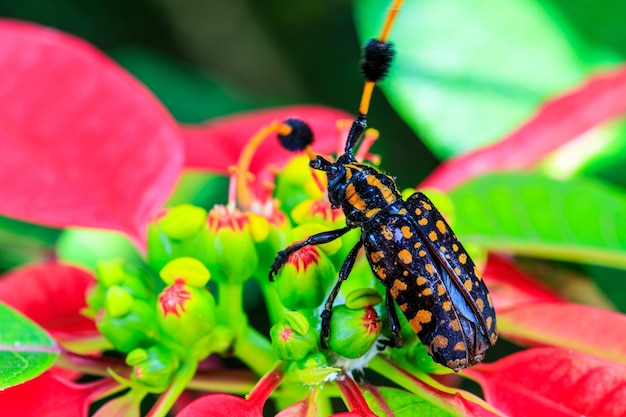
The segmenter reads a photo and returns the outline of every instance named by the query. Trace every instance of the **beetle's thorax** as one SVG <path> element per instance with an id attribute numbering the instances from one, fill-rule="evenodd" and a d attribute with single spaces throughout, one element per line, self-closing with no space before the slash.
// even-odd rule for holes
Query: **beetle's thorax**
<path id="1" fill-rule="evenodd" d="M 373 168 L 357 162 L 351 154 L 344 154 L 335 162 L 321 167 L 315 167 L 326 172 L 328 179 L 328 196 L 333 207 L 342 208 L 346 216 L 347 224 L 360 225 L 369 221 L 385 208 L 401 199 L 400 195 L 392 178 L 379 172 Z"/>

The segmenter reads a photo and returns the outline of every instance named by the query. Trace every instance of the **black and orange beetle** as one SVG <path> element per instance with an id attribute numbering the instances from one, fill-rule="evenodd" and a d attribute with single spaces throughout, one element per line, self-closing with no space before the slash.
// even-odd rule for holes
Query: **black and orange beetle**
<path id="1" fill-rule="evenodd" d="M 408 320 L 411 326 L 435 361 L 457 371 L 483 360 L 487 349 L 497 341 L 495 310 L 487 289 L 475 265 L 441 214 L 424 194 L 417 192 L 403 201 L 393 178 L 357 161 L 352 153 L 366 126 L 366 117 L 374 84 L 386 75 L 393 57 L 393 51 L 386 39 L 401 2 L 396 0 L 391 8 L 381 38 L 370 40 L 364 49 L 364 59 L 361 68 L 366 80 L 358 114 L 350 130 L 344 152 L 334 163 L 311 153 L 310 167 L 326 172 L 328 197 L 333 208 L 341 208 L 345 214 L 347 225 L 343 228 L 316 234 L 279 252 L 270 270 L 270 280 L 280 270 L 291 254 L 308 245 L 318 245 L 335 240 L 354 228 L 361 228 L 361 239 L 352 249 L 341 267 L 337 282 L 327 300 L 322 315 L 322 346 L 326 347 L 326 340 L 330 334 L 330 320 L 332 307 L 341 285 L 351 272 L 359 251 L 363 248 L 373 272 L 386 288 L 386 311 L 394 338 L 389 344 L 401 346 L 399 319 L 393 304 L 394 300 Z M 311 141 L 305 138 L 304 145 L 294 145 L 295 137 L 307 137 L 310 133 L 302 122 L 292 120 L 285 122 L 292 127 L 293 133 L 280 139 L 286 147 L 301 149 Z"/>

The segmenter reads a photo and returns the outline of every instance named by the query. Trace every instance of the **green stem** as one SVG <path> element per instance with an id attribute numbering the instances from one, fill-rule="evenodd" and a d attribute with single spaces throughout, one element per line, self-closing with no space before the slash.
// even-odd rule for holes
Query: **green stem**
<path id="1" fill-rule="evenodd" d="M 250 326 L 246 326 L 245 329 L 236 336 L 234 350 L 234 355 L 243 362 L 258 375 L 262 375 L 266 373 L 275 366 L 276 360 L 271 344 L 267 338 Z"/>
<path id="2" fill-rule="evenodd" d="M 278 295 L 274 284 L 267 281 L 266 277 L 264 281 L 260 283 L 269 317 L 272 324 L 276 323 L 281 320 L 284 316 L 285 310 L 280 299 Z"/>
<path id="3" fill-rule="evenodd" d="M 219 301 L 217 307 L 218 318 L 221 322 L 234 331 L 234 355 L 247 365 L 258 375 L 262 375 L 269 371 L 274 365 L 276 361 L 271 344 L 267 338 L 248 325 L 248 319 L 243 308 L 243 284 L 227 282 L 219 284 Z"/>
<path id="4" fill-rule="evenodd" d="M 169 411 L 190 382 L 194 376 L 197 368 L 197 362 L 194 360 L 190 360 L 182 363 L 172 382 L 166 391 L 159 398 L 159 399 L 148 415 L 148 417 L 166 417 Z"/>
<path id="5" fill-rule="evenodd" d="M 222 369 L 213 371 L 198 372 L 188 384 L 188 388 L 203 391 L 211 391 L 243 395 L 249 393 L 258 382 L 258 376 L 249 370 L 239 369 Z"/>
<path id="6" fill-rule="evenodd" d="M 218 284 L 218 293 L 219 299 L 217 305 L 217 315 L 218 319 L 234 330 L 237 338 L 239 331 L 247 325 L 247 317 L 243 308 L 243 283 L 238 283 L 227 282 Z"/>
<path id="7" fill-rule="evenodd" d="M 333 409 L 331 399 L 329 395 L 323 395 L 323 391 L 327 389 L 324 389 L 319 392 L 315 400 L 317 407 L 317 416 L 328 416 L 333 414 Z"/>

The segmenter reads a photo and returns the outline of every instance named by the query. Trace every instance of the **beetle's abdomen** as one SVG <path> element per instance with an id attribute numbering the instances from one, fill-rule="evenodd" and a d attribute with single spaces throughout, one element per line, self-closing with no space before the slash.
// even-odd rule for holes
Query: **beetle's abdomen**
<path id="1" fill-rule="evenodd" d="M 433 254 L 427 243 L 420 238 L 419 227 L 413 217 L 408 214 L 403 202 L 397 202 L 382 216 L 364 226 L 362 237 L 366 254 L 373 272 L 388 289 L 419 338 L 437 362 L 457 370 L 480 361 L 490 344 L 479 325 L 472 310 L 445 269 Z"/>

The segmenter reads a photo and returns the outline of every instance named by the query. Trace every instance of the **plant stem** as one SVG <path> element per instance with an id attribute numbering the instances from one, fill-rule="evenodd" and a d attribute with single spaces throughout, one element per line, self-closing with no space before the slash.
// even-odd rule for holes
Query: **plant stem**
<path id="1" fill-rule="evenodd" d="M 336 381 L 338 386 L 341 391 L 344 401 L 348 404 L 350 411 L 357 413 L 365 417 L 376 417 L 376 416 L 369 407 L 357 385 L 352 378 L 345 374 L 343 378 Z"/>
<path id="2" fill-rule="evenodd" d="M 148 415 L 148 417 L 165 417 L 183 391 L 187 388 L 188 383 L 192 380 L 197 368 L 197 361 L 193 360 L 189 360 L 182 363 L 172 382 L 168 388 L 159 398 L 159 399 Z"/>
<path id="3" fill-rule="evenodd" d="M 252 327 L 246 325 L 246 329 L 236 336 L 234 351 L 234 355 L 252 369 L 257 375 L 262 375 L 269 371 L 276 364 L 276 359 L 271 344 L 267 338 L 262 335 Z"/>
<path id="4" fill-rule="evenodd" d="M 247 399 L 250 403 L 258 406 L 262 410 L 263 405 L 282 380 L 283 366 L 283 362 L 279 363 L 271 370 L 263 376 L 249 394 Z"/>
<path id="5" fill-rule="evenodd" d="M 284 316 L 285 309 L 282 304 L 278 295 L 274 284 L 269 282 L 266 277 L 264 282 L 260 282 L 260 284 L 263 294 L 270 321 L 273 324 L 281 320 Z"/>

